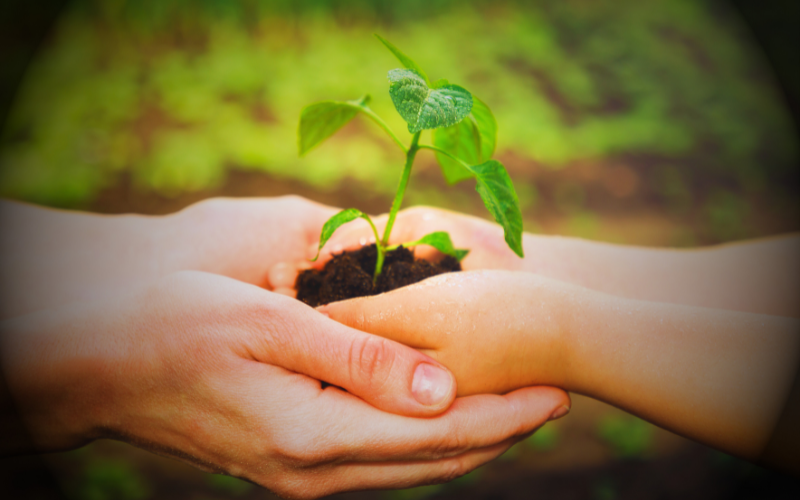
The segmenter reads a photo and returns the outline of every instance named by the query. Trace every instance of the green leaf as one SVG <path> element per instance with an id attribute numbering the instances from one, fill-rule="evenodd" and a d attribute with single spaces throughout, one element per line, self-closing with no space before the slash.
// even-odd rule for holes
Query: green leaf
<path id="1" fill-rule="evenodd" d="M 417 72 L 424 80 L 428 85 L 430 81 L 422 68 L 414 61 L 395 46 L 376 33 L 374 36 L 386 46 L 397 58 L 402 65 L 406 68 Z"/>
<path id="2" fill-rule="evenodd" d="M 427 129 L 432 129 L 454 125 L 464 119 L 471 111 L 473 104 L 472 96 L 468 91 L 457 85 L 446 85 L 432 90 L 423 78 L 413 70 L 403 69 L 390 70 L 388 76 L 390 83 L 390 95 L 398 112 L 408 124 L 409 132 L 414 133 Z"/>
<path id="3" fill-rule="evenodd" d="M 519 201 L 510 178 L 504 166 L 496 160 L 490 160 L 482 164 L 466 167 L 476 177 L 477 183 L 476 188 L 486 207 L 498 223 L 503 227 L 505 240 L 511 249 L 520 257 L 524 257 L 522 246 L 522 218 L 519 206 Z"/>
<path id="4" fill-rule="evenodd" d="M 422 244 L 431 246 L 443 253 L 454 257 L 460 261 L 470 252 L 466 249 L 455 249 L 451 239 L 448 233 L 443 231 L 438 231 L 425 235 L 420 239 L 413 242 L 403 244 L 403 246 L 410 247 Z"/>
<path id="5" fill-rule="evenodd" d="M 321 233 L 319 246 L 317 255 L 311 260 L 312 262 L 317 260 L 322 249 L 325 244 L 339 227 L 358 218 L 363 218 L 369 222 L 372 226 L 372 222 L 368 215 L 354 208 L 350 208 L 341 211 L 327 220 L 323 226 Z"/>
<path id="6" fill-rule="evenodd" d="M 471 116 L 477 127 L 480 136 L 481 144 L 480 148 L 481 154 L 481 161 L 488 161 L 493 155 L 496 149 L 497 129 L 497 123 L 493 114 L 486 104 L 473 95 L 473 106 L 471 112 Z"/>
<path id="7" fill-rule="evenodd" d="M 359 99 L 350 101 L 324 101 L 309 105 L 302 110 L 298 130 L 298 148 L 301 157 L 317 145 L 332 135 L 356 116 L 358 112 L 364 109 L 370 100 L 370 95 L 365 95 Z"/>
<path id="8" fill-rule="evenodd" d="M 435 146 L 446 151 L 467 163 L 471 165 L 479 164 L 489 160 L 494 152 L 496 143 L 497 125 L 493 115 L 488 106 L 473 95 L 473 106 L 469 117 L 452 126 L 435 130 L 433 134 L 433 141 Z M 451 185 L 471 177 L 470 173 L 460 163 L 441 153 L 436 153 L 437 160 L 447 181 Z"/>
<path id="9" fill-rule="evenodd" d="M 480 154 L 480 135 L 477 127 L 472 119 L 466 119 L 453 126 L 437 129 L 433 133 L 433 144 L 440 149 L 444 150 L 468 164 L 479 164 L 483 161 Z M 443 175 L 450 185 L 472 177 L 472 173 L 459 162 L 444 154 L 436 151 L 436 157 L 440 165 Z"/>

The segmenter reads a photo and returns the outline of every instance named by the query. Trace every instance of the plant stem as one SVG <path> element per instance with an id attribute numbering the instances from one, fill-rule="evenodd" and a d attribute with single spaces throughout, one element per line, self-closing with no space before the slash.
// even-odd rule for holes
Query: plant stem
<path id="1" fill-rule="evenodd" d="M 388 245 L 389 237 L 398 211 L 399 211 L 409 179 L 415 156 L 419 148 L 418 144 L 421 132 L 416 132 L 413 137 L 411 144 L 408 149 L 406 155 L 406 161 L 400 182 L 390 211 L 389 216 L 384 232 L 382 240 L 376 242 L 379 249 L 378 260 L 375 271 L 374 278 L 376 281 L 382 269 L 383 257 L 381 250 L 385 249 Z"/>
<path id="2" fill-rule="evenodd" d="M 376 242 L 377 256 L 376 266 L 373 278 L 373 283 L 377 283 L 377 279 L 380 274 L 384 260 L 385 254 L 388 251 L 381 242 L 379 234 L 375 226 L 370 217 L 365 215 L 364 218 L 369 224 L 372 230 L 375 237 Z"/>
<path id="3" fill-rule="evenodd" d="M 387 133 L 402 150 L 407 154 L 408 150 L 394 133 L 388 126 L 384 121 L 384 120 L 368 107 L 364 105 L 360 106 L 361 111 L 377 123 L 380 127 L 384 129 Z"/>
<path id="4" fill-rule="evenodd" d="M 469 167 L 469 164 L 468 164 L 459 158 L 448 152 L 444 150 L 434 146 L 426 145 L 419 145 L 417 149 L 428 149 L 445 155 L 464 166 L 465 167 Z"/>

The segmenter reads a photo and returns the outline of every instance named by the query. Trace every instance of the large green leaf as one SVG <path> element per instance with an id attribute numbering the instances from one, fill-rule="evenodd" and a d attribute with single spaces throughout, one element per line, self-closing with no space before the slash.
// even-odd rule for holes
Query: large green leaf
<path id="1" fill-rule="evenodd" d="M 435 146 L 455 156 L 468 164 L 479 164 L 483 162 L 480 152 L 480 137 L 478 129 L 473 120 L 467 118 L 456 124 L 449 127 L 437 129 L 433 132 L 433 142 Z M 446 180 L 450 185 L 472 177 L 471 172 L 464 167 L 461 163 L 442 153 L 436 151 L 436 156 Z"/>
<path id="2" fill-rule="evenodd" d="M 390 83 L 390 95 L 398 112 L 408 124 L 409 132 L 414 133 L 427 129 L 432 129 L 454 125 L 464 119 L 471 111 L 473 104 L 471 93 L 459 86 L 448 84 L 434 89 L 430 88 L 423 77 L 413 70 L 403 69 L 390 70 L 388 76 Z"/>
<path id="3" fill-rule="evenodd" d="M 443 231 L 438 231 L 436 232 L 430 233 L 415 241 L 402 244 L 406 247 L 411 247 L 423 244 L 431 246 L 443 253 L 454 257 L 460 261 L 470 252 L 466 249 L 456 249 L 453 244 L 451 239 L 448 233 Z"/>
<path id="4" fill-rule="evenodd" d="M 341 211 L 327 220 L 323 226 L 321 233 L 317 255 L 310 261 L 316 261 L 323 247 L 337 229 L 342 225 L 358 218 L 363 218 L 369 222 L 372 226 L 372 222 L 368 215 L 354 208 L 350 208 Z"/>
<path id="5" fill-rule="evenodd" d="M 406 68 L 417 72 L 425 81 L 428 85 L 430 81 L 422 68 L 418 64 L 392 44 L 378 34 L 373 35 L 386 46 L 397 58 L 402 65 Z"/>
<path id="6" fill-rule="evenodd" d="M 511 249 L 520 257 L 524 257 L 522 246 L 522 218 L 518 199 L 511 180 L 504 166 L 496 160 L 490 160 L 482 164 L 466 167 L 476 177 L 477 183 L 476 188 L 486 207 L 498 223 L 503 227 L 505 240 Z"/>
<path id="7" fill-rule="evenodd" d="M 497 123 L 493 114 L 487 105 L 479 99 L 473 96 L 473 106 L 471 112 L 471 117 L 475 124 L 480 135 L 481 144 L 480 148 L 481 152 L 481 161 L 488 161 L 493 156 L 496 147 L 497 131 Z"/>
<path id="8" fill-rule="evenodd" d="M 444 150 L 471 165 L 480 164 L 490 159 L 495 150 L 497 130 L 497 124 L 491 111 L 487 105 L 473 95 L 473 106 L 469 117 L 452 126 L 435 130 L 433 134 L 433 141 L 435 146 Z M 451 185 L 473 176 L 459 162 L 441 153 L 435 153 L 447 182 Z"/>
<path id="9" fill-rule="evenodd" d="M 302 156 L 321 142 L 329 137 L 354 118 L 359 111 L 363 110 L 370 100 L 370 95 L 365 95 L 359 99 L 350 101 L 325 101 L 312 104 L 302 109 L 298 131 L 298 147 L 300 156 Z"/>

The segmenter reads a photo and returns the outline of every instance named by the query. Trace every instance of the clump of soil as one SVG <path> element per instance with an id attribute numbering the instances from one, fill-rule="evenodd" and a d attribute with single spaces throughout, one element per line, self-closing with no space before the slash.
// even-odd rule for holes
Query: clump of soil
<path id="1" fill-rule="evenodd" d="M 432 276 L 448 272 L 461 271 L 461 266 L 458 260 L 450 256 L 446 256 L 437 263 L 415 258 L 412 251 L 401 246 L 396 249 L 386 253 L 382 272 L 375 284 L 372 278 L 377 259 L 377 246 L 373 244 L 354 251 L 346 251 L 333 257 L 321 270 L 307 270 L 300 273 L 295 284 L 298 299 L 313 307 L 351 298 L 375 295 L 418 282 Z"/>

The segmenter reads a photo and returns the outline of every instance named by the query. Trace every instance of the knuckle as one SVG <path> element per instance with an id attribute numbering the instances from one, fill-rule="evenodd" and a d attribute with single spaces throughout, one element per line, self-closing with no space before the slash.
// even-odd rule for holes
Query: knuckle
<path id="1" fill-rule="evenodd" d="M 363 331 L 368 331 L 369 323 L 366 313 L 363 307 L 358 307 L 350 311 L 350 324 L 356 329 Z"/>
<path id="2" fill-rule="evenodd" d="M 351 345 L 350 356 L 350 373 L 351 379 L 354 383 L 370 387 L 379 390 L 389 382 L 396 356 L 394 351 L 387 340 L 380 337 L 369 335 L 361 335 L 355 339 Z"/>
<path id="3" fill-rule="evenodd" d="M 450 482 L 468 473 L 471 468 L 464 458 L 459 457 L 448 461 L 445 465 L 440 476 L 441 482 Z"/>
<path id="4" fill-rule="evenodd" d="M 293 436 L 291 441 L 282 445 L 277 451 L 280 457 L 280 461 L 290 468 L 295 468 L 300 469 L 318 465 L 331 460 L 331 454 L 326 446 L 321 442 L 302 436 Z"/>
<path id="5" fill-rule="evenodd" d="M 436 452 L 442 457 L 447 457 L 464 452 L 469 447 L 469 443 L 460 427 L 451 421 L 448 425 L 446 431 L 440 437 L 436 447 Z"/>
<path id="6" fill-rule="evenodd" d="M 283 498 L 297 500 L 309 500 L 318 498 L 323 495 L 318 493 L 311 483 L 298 475 L 294 473 L 286 473 L 275 477 L 267 487 L 274 493 Z"/>
<path id="7" fill-rule="evenodd" d="M 341 461 L 348 453 L 348 446 L 338 438 L 337 427 L 323 424 L 322 426 L 298 428 L 285 434 L 269 443 L 266 451 L 287 469 L 291 471 L 302 471 L 312 468 L 334 464 Z"/>

